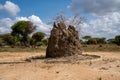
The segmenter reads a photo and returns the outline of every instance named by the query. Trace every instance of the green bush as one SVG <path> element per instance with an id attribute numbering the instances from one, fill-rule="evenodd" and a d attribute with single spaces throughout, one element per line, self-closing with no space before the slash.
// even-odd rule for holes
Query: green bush
<path id="1" fill-rule="evenodd" d="M 43 46 L 45 44 L 42 42 L 37 42 L 36 46 Z"/>
<path id="2" fill-rule="evenodd" d="M 45 46 L 48 45 L 48 39 L 44 39 L 43 41 L 42 39 L 42 42 Z"/>
<path id="3" fill-rule="evenodd" d="M 118 45 L 120 45 L 120 35 L 117 35 L 115 38 L 115 43 Z"/>

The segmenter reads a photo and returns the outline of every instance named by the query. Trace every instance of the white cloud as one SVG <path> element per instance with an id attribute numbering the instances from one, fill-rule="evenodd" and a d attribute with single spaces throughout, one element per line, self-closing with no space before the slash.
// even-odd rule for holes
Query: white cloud
<path id="1" fill-rule="evenodd" d="M 11 31 L 11 27 L 14 23 L 14 21 L 12 19 L 8 18 L 2 18 L 4 19 L 0 19 L 0 33 L 9 33 Z"/>
<path id="2" fill-rule="evenodd" d="M 97 15 L 101 15 L 99 16 L 104 15 L 105 15 L 109 13 L 116 12 L 118 12 L 120 9 L 120 0 L 72 0 L 72 2 L 70 6 L 69 4 L 70 7 L 69 8 L 74 12 L 78 12 L 91 13 Z"/>
<path id="3" fill-rule="evenodd" d="M 0 10 L 4 9 L 3 8 L 3 7 L 0 3 Z"/>
<path id="4" fill-rule="evenodd" d="M 22 20 L 26 21 L 30 20 L 26 17 L 16 17 L 16 21 L 22 21 Z"/>
<path id="5" fill-rule="evenodd" d="M 22 20 L 34 22 L 33 23 L 38 26 L 36 31 L 40 31 L 44 32 L 48 34 L 50 31 L 50 26 L 42 22 L 42 21 L 38 16 L 32 15 L 33 16 L 25 17 L 17 17 L 16 20 L 18 21 Z"/>
<path id="6" fill-rule="evenodd" d="M 75 13 L 85 13 L 90 14 L 87 16 L 92 15 L 89 17 L 94 17 L 96 19 L 93 19 L 89 18 L 88 21 L 89 22 L 83 23 L 85 24 L 81 27 L 81 31 L 82 35 L 90 35 L 96 37 L 105 37 L 110 38 L 115 36 L 116 35 L 120 35 L 120 26 L 119 28 L 120 24 L 120 0 L 72 0 L 72 2 L 69 6 L 68 8 L 71 9 L 72 12 Z"/>
<path id="7" fill-rule="evenodd" d="M 27 18 L 34 23 L 38 24 L 43 23 L 39 17 L 34 15 L 30 16 Z"/>
<path id="8" fill-rule="evenodd" d="M 12 30 L 10 29 L 13 24 L 18 21 L 25 20 L 25 21 L 29 21 L 33 22 L 33 24 L 38 26 L 36 30 L 36 31 L 40 31 L 45 33 L 48 34 L 49 34 L 50 30 L 50 26 L 42 22 L 42 21 L 38 16 L 32 15 L 33 16 L 25 17 L 15 17 L 17 18 L 13 20 L 9 18 L 6 18 L 0 19 L 0 33 L 4 33 L 9 32 Z"/>
<path id="9" fill-rule="evenodd" d="M 4 6 L 5 10 L 9 13 L 14 16 L 19 12 L 20 12 L 20 9 L 18 5 L 13 3 L 9 1 L 6 1 L 5 5 Z"/>
<path id="10" fill-rule="evenodd" d="M 1 5 L 0 3 L 0 10 L 4 10 L 8 12 L 10 15 L 15 16 L 16 16 L 19 11 L 20 13 L 20 9 L 18 5 L 9 1 L 6 1 L 4 5 Z"/>
<path id="11" fill-rule="evenodd" d="M 37 28 L 37 32 L 38 31 L 46 32 L 48 34 L 50 31 L 49 32 L 50 28 L 49 30 L 50 26 L 42 22 L 42 21 L 38 16 L 32 15 L 33 16 L 29 16 L 28 19 L 29 20 L 34 23 L 34 24 L 38 26 Z"/>
<path id="12" fill-rule="evenodd" d="M 116 36 L 114 35 L 119 35 L 120 33 L 120 13 L 116 12 L 112 13 L 108 15 L 99 17 L 96 18 L 98 19 L 92 20 L 88 23 L 84 23 L 83 27 L 81 29 L 83 35 L 91 35 L 95 37 L 105 37 L 110 38 Z"/>

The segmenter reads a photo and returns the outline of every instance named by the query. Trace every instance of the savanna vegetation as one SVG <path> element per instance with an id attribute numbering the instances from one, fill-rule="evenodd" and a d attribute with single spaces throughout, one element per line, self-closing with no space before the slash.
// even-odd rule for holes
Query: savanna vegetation
<path id="1" fill-rule="evenodd" d="M 30 51 L 45 51 L 46 47 L 48 43 L 48 38 L 47 38 L 45 33 L 41 32 L 35 32 L 35 31 L 37 27 L 37 26 L 32 23 L 33 22 L 27 21 L 18 21 L 18 22 L 11 26 L 11 31 L 12 29 L 11 33 L 4 34 L 0 34 L 0 52 L 9 52 L 7 51 L 13 52 Z M 114 38 L 110 39 L 94 37 L 88 35 L 83 37 L 82 38 L 80 41 L 81 42 L 83 51 L 120 51 L 120 35 L 116 35 Z"/>
<path id="2" fill-rule="evenodd" d="M 11 25 L 12 32 L 10 33 L 4 34 L 0 34 L 0 46 L 3 47 L 7 47 L 5 46 L 9 47 L 8 46 L 13 48 L 18 47 L 27 47 L 25 48 L 30 47 L 28 48 L 33 47 L 34 47 L 34 48 L 38 46 L 45 45 L 47 45 L 47 39 L 45 39 L 45 34 L 42 32 L 35 32 L 37 26 L 35 25 L 33 25 L 33 23 L 29 21 L 19 21 L 16 23 L 12 26 Z"/>

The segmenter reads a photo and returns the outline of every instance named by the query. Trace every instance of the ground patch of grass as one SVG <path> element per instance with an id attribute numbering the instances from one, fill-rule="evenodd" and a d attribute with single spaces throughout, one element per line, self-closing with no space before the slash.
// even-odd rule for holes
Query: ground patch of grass
<path id="1" fill-rule="evenodd" d="M 94 52 L 99 51 L 112 52 L 119 52 L 120 50 L 120 46 L 113 44 L 102 44 L 100 45 L 83 45 L 82 50 L 86 52 Z"/>
<path id="2" fill-rule="evenodd" d="M 33 48 L 31 47 L 32 48 L 26 47 L 13 47 L 15 48 L 7 47 L 0 47 L 0 52 L 41 52 L 46 50 L 46 46 L 42 46 L 37 48 Z"/>
<path id="3" fill-rule="evenodd" d="M 82 45 L 82 51 L 87 52 L 93 52 L 102 51 L 105 52 L 103 51 L 108 52 L 120 52 L 120 46 L 113 44 L 102 44 L 98 45 Z M 45 52 L 46 51 L 46 47 L 48 46 L 43 46 L 36 48 L 34 48 L 30 47 L 32 48 L 24 47 L 13 47 L 15 48 L 7 47 L 0 47 L 0 52 L 43 52 L 41 51 Z"/>

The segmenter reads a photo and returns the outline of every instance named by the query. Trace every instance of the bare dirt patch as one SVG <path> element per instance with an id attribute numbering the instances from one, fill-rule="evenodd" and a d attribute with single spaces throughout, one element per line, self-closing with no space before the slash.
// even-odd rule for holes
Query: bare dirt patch
<path id="1" fill-rule="evenodd" d="M 30 62 L 26 62 L 25 59 L 27 59 L 41 55 L 44 55 L 44 53 L 37 53 L 33 52 L 29 53 L 25 52 L 21 53 L 11 53 L 7 52 L 9 53 L 0 53 L 0 80 L 119 80 L 120 78 L 120 52 L 84 52 L 84 54 L 92 55 L 96 55 L 100 56 L 100 58 L 92 59 L 88 59 L 80 60 L 76 59 L 80 57 L 77 56 L 77 58 L 74 57 L 71 58 L 71 57 L 67 59 L 65 58 L 66 59 L 61 58 L 57 59 L 48 59 L 48 62 L 48 63 L 43 62 L 47 60 L 43 59 L 31 60 Z M 69 60 L 70 62 L 70 63 L 64 63 L 64 60 Z M 71 63 L 71 62 L 73 59 L 74 58 L 75 62 L 76 62 L 75 64 Z M 77 64 L 77 61 L 79 61 L 79 64 Z M 16 63 L 18 62 L 24 62 L 22 63 Z M 59 62 L 62 60 L 63 60 L 63 62 Z M 59 61 L 56 61 L 57 60 Z M 55 61 L 57 62 L 54 62 Z M 3 64 L 4 63 L 6 64 Z"/>

